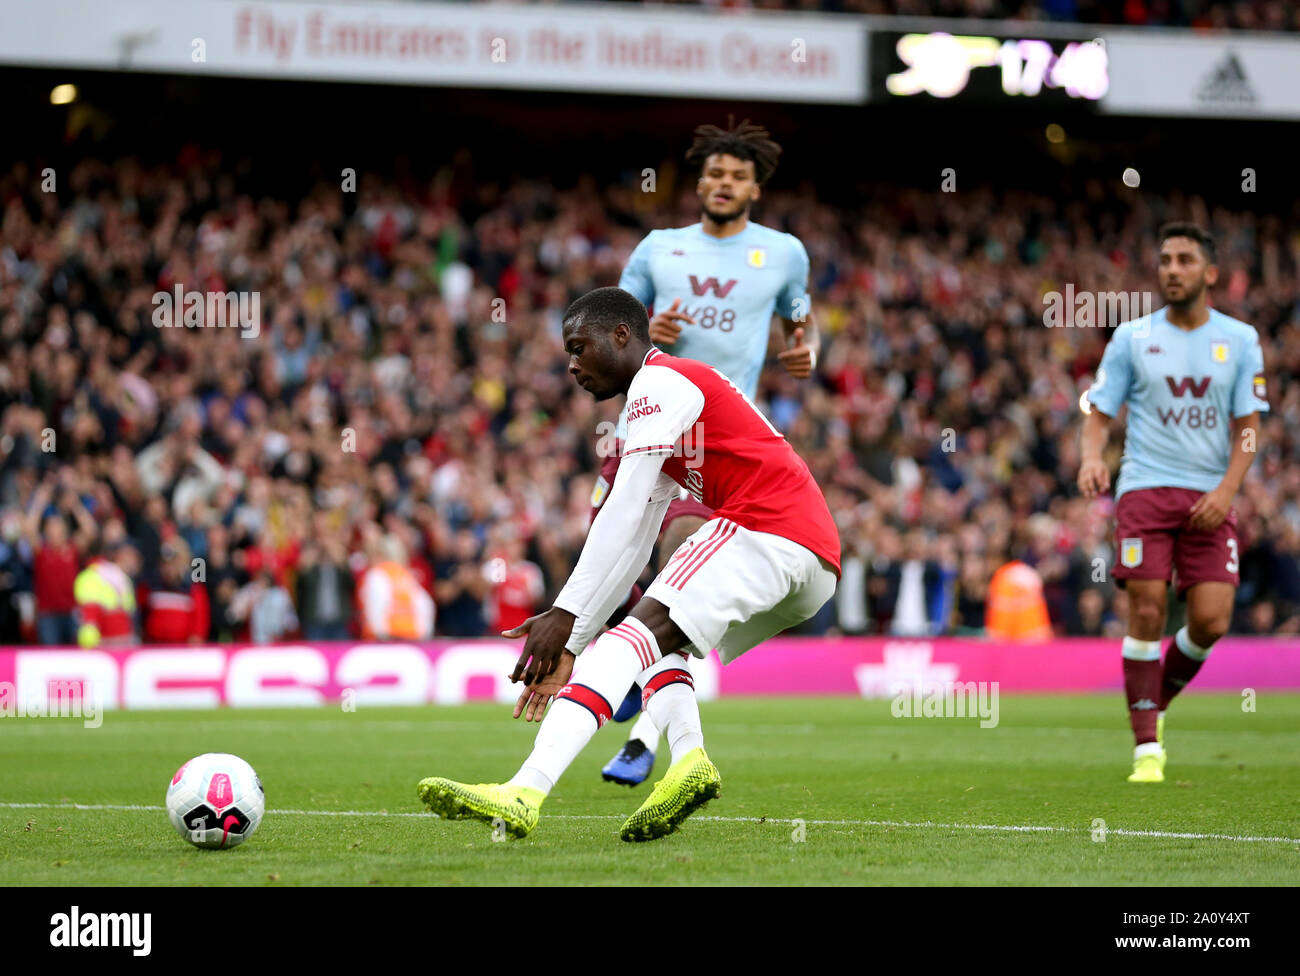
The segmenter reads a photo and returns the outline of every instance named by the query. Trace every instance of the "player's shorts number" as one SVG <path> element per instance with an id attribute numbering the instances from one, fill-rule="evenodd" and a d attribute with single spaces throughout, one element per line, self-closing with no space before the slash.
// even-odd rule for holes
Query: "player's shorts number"
<path id="1" fill-rule="evenodd" d="M 1230 538 L 1226 540 L 1229 551 L 1229 558 L 1225 566 L 1226 571 L 1233 573 L 1237 573 L 1239 568 L 1239 557 L 1237 539 Z"/>
<path id="2" fill-rule="evenodd" d="M 734 309 L 723 309 L 720 314 L 716 306 L 702 306 L 689 313 L 695 320 L 695 324 L 704 329 L 711 329 L 716 327 L 723 332 L 731 332 L 734 328 L 736 313 Z"/>

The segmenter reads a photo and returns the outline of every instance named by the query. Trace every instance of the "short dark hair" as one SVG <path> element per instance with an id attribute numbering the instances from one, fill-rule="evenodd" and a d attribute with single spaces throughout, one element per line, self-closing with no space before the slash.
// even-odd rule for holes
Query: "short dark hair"
<path id="1" fill-rule="evenodd" d="M 649 343 L 649 321 L 645 306 L 629 292 L 617 287 L 601 287 L 587 293 L 570 304 L 563 315 L 562 325 L 573 323 L 574 327 L 588 326 L 602 333 L 609 333 L 620 322 L 626 323 L 638 339 Z"/>
<path id="2" fill-rule="evenodd" d="M 755 168 L 755 180 L 760 185 L 764 184 L 775 171 L 782 147 L 771 139 L 765 127 L 753 124 L 747 119 L 734 127 L 728 119 L 729 129 L 725 130 L 713 125 L 701 125 L 694 130 L 695 140 L 685 155 L 686 161 L 702 169 L 710 156 L 717 154 L 727 154 L 739 159 L 752 161 Z"/>
<path id="3" fill-rule="evenodd" d="M 1214 239 L 1209 233 L 1193 222 L 1167 222 L 1159 228 L 1158 235 L 1158 244 L 1162 245 L 1165 240 L 1174 237 L 1184 237 L 1194 240 L 1200 247 L 1207 262 L 1212 264 L 1216 261 L 1217 251 Z"/>

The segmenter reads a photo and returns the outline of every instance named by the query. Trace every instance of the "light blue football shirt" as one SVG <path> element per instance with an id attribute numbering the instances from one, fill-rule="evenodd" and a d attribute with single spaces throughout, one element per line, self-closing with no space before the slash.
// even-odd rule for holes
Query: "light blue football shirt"
<path id="1" fill-rule="evenodd" d="M 1084 397 L 1105 415 L 1114 417 L 1124 403 L 1129 409 L 1123 457 L 1116 486 L 1116 500 L 1127 491 L 1157 487 L 1177 487 L 1206 492 L 1217 487 L 1226 472 L 1232 453 L 1231 419 L 1268 410 L 1262 352 L 1255 328 L 1212 309 L 1206 323 L 1188 332 L 1167 321 L 1167 307 L 1118 326 L 1106 348 L 1095 381 Z"/>
<path id="2" fill-rule="evenodd" d="M 680 309 L 693 317 L 694 324 L 683 324 L 678 341 L 662 348 L 671 355 L 699 360 L 713 366 L 734 382 L 752 401 L 755 397 L 767 350 L 773 313 L 792 320 L 806 318 L 811 310 L 807 286 L 809 261 L 805 248 L 796 237 L 750 221 L 738 235 L 719 239 L 706 234 L 700 222 L 686 227 L 651 231 L 633 252 L 618 285 L 658 312 L 669 308 L 675 298 L 681 300 Z"/>

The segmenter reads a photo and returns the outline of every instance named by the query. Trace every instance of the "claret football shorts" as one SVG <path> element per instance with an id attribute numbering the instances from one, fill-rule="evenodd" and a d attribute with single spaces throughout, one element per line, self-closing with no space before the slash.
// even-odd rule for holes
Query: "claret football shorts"
<path id="1" fill-rule="evenodd" d="M 1190 529 L 1187 524 L 1190 509 L 1205 492 L 1182 488 L 1159 487 L 1125 492 L 1116 506 L 1117 559 L 1113 574 L 1120 586 L 1126 579 L 1159 579 L 1176 582 L 1177 594 L 1181 600 L 1189 587 L 1202 582 L 1225 582 L 1238 587 L 1240 554 L 1236 513 L 1232 509 L 1218 528 L 1209 532 Z"/>

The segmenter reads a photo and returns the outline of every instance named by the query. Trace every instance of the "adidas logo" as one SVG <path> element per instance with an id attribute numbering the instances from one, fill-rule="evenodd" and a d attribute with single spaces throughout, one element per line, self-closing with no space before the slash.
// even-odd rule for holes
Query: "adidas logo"
<path id="1" fill-rule="evenodd" d="M 1130 707 L 1133 710 L 1153 710 L 1158 708 L 1157 703 L 1148 698 L 1143 698 L 1131 704 Z"/>
<path id="2" fill-rule="evenodd" d="M 1212 105 L 1255 105 L 1258 101 L 1258 96 L 1248 81 L 1243 67 L 1236 53 L 1229 50 L 1223 60 L 1204 78 L 1196 96 L 1201 103 Z"/>

